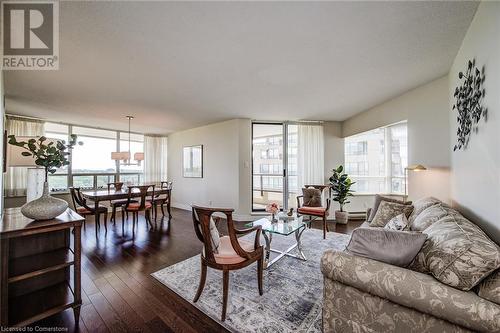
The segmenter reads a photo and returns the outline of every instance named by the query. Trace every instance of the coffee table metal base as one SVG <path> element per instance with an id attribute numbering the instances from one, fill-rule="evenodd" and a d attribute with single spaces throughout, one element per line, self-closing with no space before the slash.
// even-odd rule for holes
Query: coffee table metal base
<path id="1" fill-rule="evenodd" d="M 306 261 L 307 259 L 302 251 L 301 238 L 302 234 L 306 228 L 305 229 L 305 224 L 303 227 L 296 230 L 295 233 L 296 243 L 294 244 L 284 251 L 277 250 L 271 248 L 272 237 L 272 233 L 269 233 L 263 230 L 263 235 L 265 239 L 266 244 L 265 248 L 264 261 L 264 269 L 268 269 L 272 265 L 285 256 L 296 258 L 301 260 Z M 269 261 L 271 252 L 278 253 L 278 256 Z M 296 248 L 298 249 L 298 255 L 293 254 L 289 253 Z"/>

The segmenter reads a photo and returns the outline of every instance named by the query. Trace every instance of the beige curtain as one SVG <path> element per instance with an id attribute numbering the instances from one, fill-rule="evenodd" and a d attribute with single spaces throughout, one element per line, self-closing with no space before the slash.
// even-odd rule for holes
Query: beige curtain
<path id="1" fill-rule="evenodd" d="M 314 185 L 319 185 L 324 183 L 325 174 L 324 173 L 324 148 L 323 125 L 314 125 L 300 124 L 298 127 L 298 150 L 297 154 L 298 166 L 297 171 L 299 189 L 303 187 L 305 184 Z"/>
<path id="2" fill-rule="evenodd" d="M 145 182 L 158 182 L 167 180 L 167 137 L 151 136 L 146 135 L 144 138 L 144 178 Z"/>
<path id="3" fill-rule="evenodd" d="M 35 120 L 6 116 L 5 128 L 8 135 L 23 136 L 40 136 L 44 135 L 44 122 Z M 4 194 L 6 197 L 21 196 L 26 196 L 27 178 L 27 167 L 8 167 L 4 179 Z"/>

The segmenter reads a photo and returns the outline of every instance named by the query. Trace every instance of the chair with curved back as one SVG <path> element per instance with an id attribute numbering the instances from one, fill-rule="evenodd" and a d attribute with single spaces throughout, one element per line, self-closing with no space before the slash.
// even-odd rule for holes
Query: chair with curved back
<path id="1" fill-rule="evenodd" d="M 81 215 L 85 217 L 89 215 L 95 215 L 95 208 L 91 207 L 87 204 L 86 200 L 81 194 L 81 187 L 69 187 L 70 190 L 73 206 L 76 212 Z M 100 215 L 104 213 L 104 223 L 106 233 L 107 231 L 107 211 L 108 211 L 107 207 L 99 206 L 98 211 L 97 219 L 95 222 L 95 226 L 96 238 L 98 234 L 98 228 L 100 228 Z"/>
<path id="2" fill-rule="evenodd" d="M 152 197 L 151 203 L 153 204 L 153 211 L 152 209 L 153 215 L 153 219 L 157 220 L 156 219 L 157 215 L 157 207 L 160 206 L 163 218 L 165 216 L 164 207 L 165 204 L 167 207 L 167 211 L 170 219 L 172 218 L 171 211 L 171 200 L 172 182 L 170 181 L 161 181 L 161 190 L 165 190 L 168 192 L 165 194 L 157 194 L 156 196 Z"/>
<path id="3" fill-rule="evenodd" d="M 229 271 L 243 268 L 257 261 L 258 286 L 259 294 L 263 294 L 262 278 L 263 274 L 263 246 L 260 245 L 260 238 L 262 226 L 257 226 L 242 230 L 235 229 L 232 217 L 233 209 L 210 208 L 194 206 L 192 208 L 193 222 L 196 235 L 203 244 L 201 256 L 201 271 L 200 282 L 195 296 L 193 302 L 197 302 L 203 290 L 205 284 L 208 267 L 223 271 L 223 303 L 221 320 L 224 321 L 226 317 L 229 281 Z M 214 220 L 212 216 L 215 213 L 221 213 L 225 215 L 227 224 L 228 236 L 220 237 L 216 228 Z M 248 234 L 255 231 L 256 233 L 254 243 L 237 238 L 237 236 Z"/>
<path id="4" fill-rule="evenodd" d="M 326 207 L 322 203 L 318 204 L 312 204 L 308 202 L 307 198 L 304 197 L 304 195 L 298 195 L 297 198 L 297 210 L 298 214 L 310 216 L 312 218 L 308 221 L 311 222 L 316 218 L 321 218 L 323 222 L 323 238 L 326 239 L 326 233 L 329 232 L 327 221 L 331 201 L 328 195 L 326 201 Z M 326 188 L 330 187 L 327 185 L 305 185 L 303 189 L 303 193 L 307 190 L 312 188 L 320 191 L 320 197 L 322 196 Z M 309 227 L 312 225 L 309 223 Z"/>
<path id="5" fill-rule="evenodd" d="M 112 208 L 112 213 L 110 218 L 110 222 L 113 221 L 113 224 L 116 224 L 116 212 L 117 208 L 121 208 L 122 210 L 122 214 L 123 214 L 127 213 L 123 210 L 123 206 L 128 202 L 128 199 L 118 199 L 114 200 L 110 200 L 110 204 Z M 107 184 L 107 188 L 108 192 L 112 189 L 113 189 L 118 192 L 118 191 L 122 191 L 122 188 L 124 183 L 122 182 L 112 182 Z M 133 200 L 131 201 L 137 202 L 137 200 Z M 126 218 L 128 219 L 128 212 Z"/>
<path id="6" fill-rule="evenodd" d="M 138 214 L 140 211 L 144 211 L 146 220 L 153 229 L 151 218 L 152 203 L 147 200 L 148 195 L 154 196 L 155 185 L 138 185 L 134 186 L 128 186 L 128 198 L 126 203 L 124 206 L 124 211 L 127 213 L 132 213 L 132 217 L 133 221 L 132 229 L 135 236 L 135 223 L 138 222 Z M 122 214 L 122 234 L 124 231 L 124 214 Z M 138 191 L 139 196 L 137 197 L 135 190 L 139 190 Z M 148 193 L 150 189 L 152 189 L 152 193 Z M 133 198 L 140 198 L 138 201 Z"/>

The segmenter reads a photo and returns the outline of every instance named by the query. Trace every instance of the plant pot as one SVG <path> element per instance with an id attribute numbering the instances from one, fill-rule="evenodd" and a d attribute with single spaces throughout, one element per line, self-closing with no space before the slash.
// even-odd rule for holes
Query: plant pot
<path id="1" fill-rule="evenodd" d="M 335 222 L 341 224 L 347 224 L 348 220 L 349 213 L 344 211 L 336 210 L 335 213 Z"/>
<path id="2" fill-rule="evenodd" d="M 68 203 L 64 200 L 52 197 L 50 195 L 48 188 L 48 184 L 46 181 L 44 184 L 43 195 L 39 198 L 27 203 L 21 207 L 21 213 L 27 217 L 36 220 L 45 220 L 52 219 L 58 216 L 64 212 L 68 207 Z"/>

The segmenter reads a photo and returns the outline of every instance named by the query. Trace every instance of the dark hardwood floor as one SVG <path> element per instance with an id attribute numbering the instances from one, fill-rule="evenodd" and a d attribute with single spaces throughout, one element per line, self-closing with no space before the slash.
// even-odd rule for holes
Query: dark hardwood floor
<path id="1" fill-rule="evenodd" d="M 219 332 L 227 330 L 151 277 L 151 273 L 200 253 L 201 245 L 194 232 L 190 212 L 173 208 L 171 221 L 158 219 L 156 230 L 149 230 L 142 214 L 139 219 L 139 225 L 132 240 L 131 219 L 126 225 L 124 237 L 121 230 L 121 215 L 117 216 L 116 226 L 108 222 L 108 232 L 101 226 L 99 236 L 96 240 L 93 218 L 88 216 L 85 228 L 82 233 L 82 295 L 83 301 L 79 327 L 74 326 L 73 310 L 69 310 L 36 323 L 32 326 L 67 328 L 69 332 Z M 348 225 L 331 225 L 330 231 L 349 233 L 362 222 L 349 222 Z M 321 229 L 320 220 L 312 226 Z M 221 222 L 221 233 L 225 232 Z"/>

